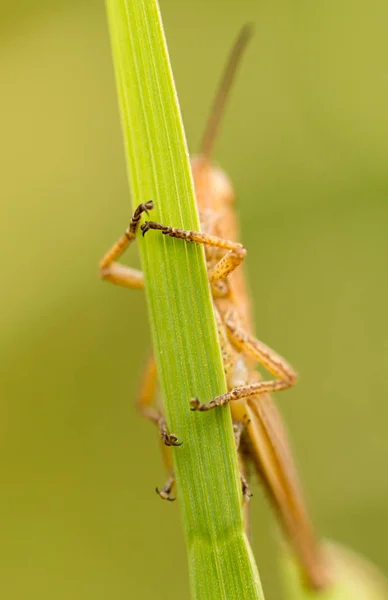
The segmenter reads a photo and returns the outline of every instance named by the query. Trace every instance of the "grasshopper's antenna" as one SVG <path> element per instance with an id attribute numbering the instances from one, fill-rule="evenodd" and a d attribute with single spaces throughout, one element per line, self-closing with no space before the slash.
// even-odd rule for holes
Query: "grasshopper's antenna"
<path id="1" fill-rule="evenodd" d="M 200 155 L 206 160 L 210 159 L 221 122 L 224 113 L 226 102 L 244 51 L 253 33 L 253 24 L 250 23 L 243 26 L 234 44 L 222 76 L 210 113 L 202 139 L 200 147 Z"/>

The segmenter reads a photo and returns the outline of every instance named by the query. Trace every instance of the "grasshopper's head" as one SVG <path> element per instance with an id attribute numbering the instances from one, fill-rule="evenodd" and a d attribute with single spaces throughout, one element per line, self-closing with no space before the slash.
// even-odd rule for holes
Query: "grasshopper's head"
<path id="1" fill-rule="evenodd" d="M 191 158 L 191 164 L 198 207 L 201 210 L 208 209 L 217 211 L 229 206 L 234 200 L 234 191 L 230 180 L 224 171 L 216 165 L 210 163 L 205 157 L 199 155 Z"/>

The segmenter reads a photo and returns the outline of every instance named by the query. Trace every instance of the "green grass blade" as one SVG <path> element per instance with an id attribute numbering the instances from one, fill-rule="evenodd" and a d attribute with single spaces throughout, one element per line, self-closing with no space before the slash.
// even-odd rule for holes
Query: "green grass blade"
<path id="1" fill-rule="evenodd" d="M 203 600 L 263 598 L 258 572 L 243 527 L 241 491 L 229 407 L 203 414 L 190 412 L 189 399 L 197 395 L 203 402 L 226 390 L 205 265 L 203 248 L 166 237 L 152 231 L 143 239 L 138 235 L 154 347 L 168 426 L 185 444 L 173 450 L 179 500 L 188 552 L 192 597 Z M 107 6 L 133 206 L 150 199 L 156 204 L 151 219 L 177 227 L 198 230 L 199 226 L 185 139 L 157 2 L 153 0 L 107 0 Z"/>

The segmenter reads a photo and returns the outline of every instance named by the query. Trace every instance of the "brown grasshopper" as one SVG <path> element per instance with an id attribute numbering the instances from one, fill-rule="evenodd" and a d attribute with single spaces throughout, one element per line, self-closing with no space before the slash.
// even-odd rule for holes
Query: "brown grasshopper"
<path id="1" fill-rule="evenodd" d="M 251 26 L 244 26 L 234 46 L 221 81 L 204 135 L 200 154 L 191 161 L 192 170 L 201 226 L 201 232 L 186 231 L 151 221 L 144 222 L 141 226 L 143 236 L 152 229 L 184 241 L 204 245 L 208 272 L 228 389 L 226 393 L 202 404 L 197 398 L 191 401 L 192 411 L 205 411 L 230 403 L 235 429 L 241 469 L 244 470 L 246 458 L 253 463 L 297 556 L 308 584 L 315 589 L 323 587 L 327 581 L 327 571 L 304 503 L 286 433 L 279 413 L 269 393 L 284 390 L 294 385 L 297 379 L 295 371 L 284 359 L 253 335 L 249 300 L 242 269 L 238 269 L 246 255 L 246 249 L 238 241 L 238 232 L 232 185 L 224 172 L 210 161 L 214 144 L 227 98 L 242 54 L 251 35 Z M 103 279 L 125 287 L 143 289 L 144 284 L 142 272 L 116 262 L 136 236 L 142 214 L 152 210 L 154 204 L 150 200 L 137 208 L 125 233 L 103 258 L 100 264 L 100 274 Z M 164 447 L 181 445 L 176 435 L 168 431 L 162 412 L 153 407 L 157 378 L 155 362 L 152 356 L 147 366 L 138 406 L 143 414 L 158 425 Z M 175 480 L 172 474 L 166 485 L 159 493 L 163 499 L 173 500 L 170 494 Z M 254 367 L 257 361 L 275 378 L 263 381 Z M 242 473 L 243 496 L 248 501 L 251 492 Z M 171 456 L 164 451 L 166 463 L 171 472 Z"/>

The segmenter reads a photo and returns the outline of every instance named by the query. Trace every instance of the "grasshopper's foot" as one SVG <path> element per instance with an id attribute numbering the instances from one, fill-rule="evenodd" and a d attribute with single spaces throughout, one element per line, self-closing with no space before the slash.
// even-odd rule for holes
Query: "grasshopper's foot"
<path id="1" fill-rule="evenodd" d="M 171 502 L 175 501 L 176 498 L 171 496 L 171 491 L 175 482 L 175 478 L 173 473 L 165 485 L 160 491 L 158 487 L 156 487 L 156 493 L 164 500 Z"/>
<path id="2" fill-rule="evenodd" d="M 169 447 L 174 446 L 181 446 L 183 442 L 179 442 L 176 434 L 168 432 L 167 426 L 163 415 L 160 415 L 158 421 L 159 429 L 161 438 L 164 444 Z"/>
<path id="3" fill-rule="evenodd" d="M 152 200 L 147 201 L 147 202 L 139 204 L 135 211 L 133 219 L 138 220 L 138 219 L 141 215 L 141 214 L 145 212 L 148 216 L 149 215 L 148 211 L 153 209 L 154 208 L 154 204 Z"/>
<path id="4" fill-rule="evenodd" d="M 168 234 L 172 232 L 172 228 L 167 226 L 162 225 L 156 222 L 150 221 L 146 221 L 141 225 L 141 229 L 143 237 L 144 237 L 147 232 L 151 229 L 158 230 L 162 231 L 163 234 Z"/>
<path id="5" fill-rule="evenodd" d="M 159 490 L 159 488 L 157 486 L 155 489 L 156 493 L 160 496 L 161 499 L 171 502 L 175 501 L 177 499 L 174 497 L 172 497 L 168 494 L 170 493 L 164 490 L 166 489 Z"/>
<path id="6" fill-rule="evenodd" d="M 166 432 L 168 431 L 164 431 L 161 433 L 161 437 L 163 442 L 166 446 L 170 447 L 172 446 L 177 447 L 181 446 L 184 442 L 179 442 L 178 438 L 175 434 L 171 433 Z"/>
<path id="7" fill-rule="evenodd" d="M 195 399 L 191 399 L 190 403 L 190 407 L 191 411 L 196 411 L 200 409 L 201 404 L 198 398 L 193 398 Z"/>
<path id="8" fill-rule="evenodd" d="M 190 407 L 192 411 L 207 411 L 217 407 L 218 405 L 215 401 L 215 400 L 211 401 L 208 403 L 201 403 L 199 399 L 195 398 L 190 401 Z"/>

